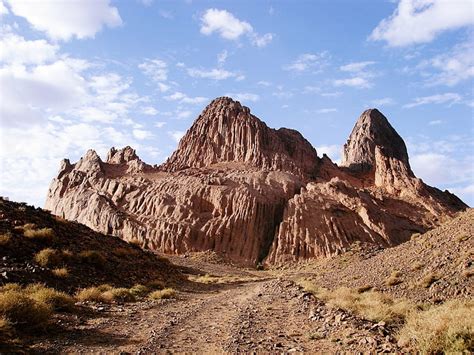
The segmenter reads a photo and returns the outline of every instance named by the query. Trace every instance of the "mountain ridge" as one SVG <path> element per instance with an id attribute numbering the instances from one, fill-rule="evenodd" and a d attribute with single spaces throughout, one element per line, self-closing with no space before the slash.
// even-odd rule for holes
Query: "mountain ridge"
<path id="1" fill-rule="evenodd" d="M 111 149 L 106 163 L 90 150 L 77 164 L 63 164 L 57 178 L 52 181 L 45 207 L 63 217 L 79 221 L 94 229 L 118 236 L 126 240 L 139 239 L 144 246 L 166 253 L 212 250 L 233 261 L 249 265 L 262 262 L 271 264 L 339 254 L 357 240 L 387 247 L 409 240 L 411 234 L 429 230 L 467 206 L 455 196 L 424 184 L 411 170 L 403 140 L 378 110 L 366 110 L 357 121 L 346 145 L 344 163 L 340 168 L 326 156 L 318 157 L 317 152 L 299 132 L 284 128 L 272 129 L 251 113 L 250 109 L 229 98 L 223 97 L 214 100 L 205 108 L 182 139 L 177 149 L 166 162 L 156 168 L 142 162 L 130 146 L 121 150 Z"/>

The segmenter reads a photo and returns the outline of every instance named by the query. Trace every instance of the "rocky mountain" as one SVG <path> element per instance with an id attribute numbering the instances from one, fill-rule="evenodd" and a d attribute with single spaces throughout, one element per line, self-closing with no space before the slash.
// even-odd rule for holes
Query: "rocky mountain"
<path id="1" fill-rule="evenodd" d="M 358 120 L 344 148 L 344 158 L 340 168 L 326 156 L 318 157 L 316 150 L 296 131 L 283 128 L 276 130 L 269 128 L 245 107 L 229 98 L 217 98 L 209 104 L 181 140 L 178 148 L 163 165 L 155 167 L 143 163 L 132 148 L 111 149 L 105 162 L 91 149 L 75 165 L 64 159 L 57 177 L 51 183 L 45 207 L 61 217 L 80 222 L 98 231 L 118 236 L 126 240 L 139 239 L 144 247 L 168 253 L 212 250 L 226 258 L 242 264 L 275 263 L 338 254 L 357 241 L 388 247 L 407 241 L 413 233 L 428 231 L 468 206 L 451 193 L 427 186 L 412 174 L 404 142 L 383 115 L 375 109 L 365 111 Z"/>

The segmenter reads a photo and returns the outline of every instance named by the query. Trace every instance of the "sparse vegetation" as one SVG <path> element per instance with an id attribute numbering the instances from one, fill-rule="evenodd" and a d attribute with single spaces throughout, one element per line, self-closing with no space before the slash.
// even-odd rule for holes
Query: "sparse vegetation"
<path id="1" fill-rule="evenodd" d="M 145 296 L 150 292 L 150 288 L 144 285 L 138 284 L 135 285 L 129 289 L 130 293 L 136 297 L 141 297 Z"/>
<path id="2" fill-rule="evenodd" d="M 53 275 L 59 278 L 67 278 L 69 276 L 69 272 L 67 268 L 65 267 L 61 268 L 56 268 L 52 270 Z"/>
<path id="3" fill-rule="evenodd" d="M 472 353 L 474 350 L 474 301 L 467 301 L 453 300 L 439 306 L 434 306 L 425 311 L 410 313 L 406 320 L 406 323 L 401 330 L 399 334 L 400 342 L 405 345 L 410 345 L 423 353 L 429 354 L 448 353 Z"/>
<path id="4" fill-rule="evenodd" d="M 44 302 L 33 299 L 20 287 L 10 287 L 5 290 L 2 288 L 0 295 L 0 317 L 16 327 L 33 329 L 45 327 L 52 313 L 52 307 Z"/>
<path id="5" fill-rule="evenodd" d="M 49 248 L 47 248 L 40 251 L 35 255 L 34 260 L 40 265 L 44 267 L 55 266 L 59 265 L 62 261 L 63 260 L 61 252 L 55 249 Z"/>
<path id="6" fill-rule="evenodd" d="M 41 284 L 33 284 L 26 287 L 25 290 L 29 297 L 41 303 L 44 303 L 52 307 L 52 309 L 58 311 L 62 311 L 71 310 L 74 305 L 74 299 L 67 294 L 45 286 Z"/>
<path id="7" fill-rule="evenodd" d="M 312 283 L 307 281 L 300 282 L 307 292 L 311 292 L 318 298 L 322 299 L 331 306 L 351 311 L 364 318 L 375 321 L 384 321 L 388 323 L 399 322 L 403 321 L 409 312 L 414 310 L 416 306 L 408 301 L 404 300 L 396 300 L 379 292 L 371 291 L 360 293 L 356 289 L 352 289 L 345 287 L 341 287 L 334 290 L 330 290 L 318 287 Z"/>
<path id="8" fill-rule="evenodd" d="M 77 292 L 75 297 L 79 300 L 81 301 L 102 302 L 106 302 L 103 297 L 103 293 L 112 289 L 112 285 L 104 284 L 99 286 L 93 287 L 85 288 Z"/>
<path id="9" fill-rule="evenodd" d="M 44 241 L 52 241 L 55 235 L 53 230 L 51 228 L 47 228 L 35 229 L 28 224 L 23 226 L 24 233 L 23 234 L 25 237 L 33 240 Z"/>
<path id="10" fill-rule="evenodd" d="M 176 292 L 174 289 L 170 288 L 166 288 L 162 290 L 155 291 L 149 294 L 149 298 L 156 300 L 159 299 L 166 299 L 175 298 L 176 296 Z"/>
<path id="11" fill-rule="evenodd" d="M 83 262 L 97 266 L 104 266 L 106 262 L 106 260 L 104 256 L 99 252 L 95 250 L 86 250 L 79 253 L 79 259 Z"/>
<path id="12" fill-rule="evenodd" d="M 130 248 L 118 247 L 113 250 L 113 254 L 119 257 L 125 257 L 130 256 L 137 255 L 138 251 Z"/>
<path id="13" fill-rule="evenodd" d="M 424 267 L 424 264 L 420 262 L 415 262 L 412 266 L 411 268 L 413 272 L 414 271 L 419 270 Z"/>
<path id="14" fill-rule="evenodd" d="M 158 279 L 156 279 L 147 283 L 147 286 L 152 289 L 159 290 L 163 289 L 167 286 L 165 284 L 162 280 Z"/>
<path id="15" fill-rule="evenodd" d="M 426 275 L 420 280 L 419 286 L 426 288 L 432 287 L 431 286 L 432 284 L 440 279 L 440 276 L 434 273 L 430 273 Z"/>
<path id="16" fill-rule="evenodd" d="M 7 246 L 10 241 L 12 237 L 11 233 L 9 232 L 8 232 L 4 234 L 0 234 L 0 246 Z"/>
<path id="17" fill-rule="evenodd" d="M 108 303 L 117 302 L 132 302 L 136 300 L 135 296 L 132 294 L 128 288 L 112 288 L 108 290 L 104 292 L 103 292 L 101 296 L 104 302 Z"/>
<path id="18" fill-rule="evenodd" d="M 362 286 L 358 288 L 357 287 L 357 292 L 359 293 L 363 293 L 369 291 L 373 289 L 373 286 L 369 285 L 364 285 L 366 286 Z"/>
<path id="19" fill-rule="evenodd" d="M 403 282 L 400 277 L 401 276 L 401 272 L 397 271 L 395 271 L 391 273 L 390 277 L 386 279 L 385 284 L 388 286 L 394 286 L 399 284 Z"/>

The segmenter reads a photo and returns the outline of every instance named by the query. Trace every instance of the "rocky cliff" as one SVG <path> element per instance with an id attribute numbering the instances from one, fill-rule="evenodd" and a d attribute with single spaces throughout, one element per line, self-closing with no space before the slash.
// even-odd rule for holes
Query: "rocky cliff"
<path id="1" fill-rule="evenodd" d="M 45 208 L 62 217 L 83 223 L 96 230 L 121 237 L 126 240 L 137 239 L 146 247 L 168 253 L 183 253 L 191 251 L 213 250 L 233 261 L 252 266 L 258 262 L 275 263 L 314 257 L 323 257 L 339 253 L 358 240 L 383 246 L 396 245 L 408 239 L 412 233 L 427 231 L 467 206 L 453 195 L 428 186 L 415 177 L 410 168 L 405 143 L 382 114 L 376 110 L 367 110 L 358 120 L 345 147 L 342 168 L 335 165 L 326 156 L 319 158 L 314 148 L 298 132 L 283 128 L 276 130 L 269 128 L 245 107 L 229 98 L 219 98 L 210 103 L 181 140 L 177 149 L 162 166 L 153 167 L 142 162 L 132 148 L 111 149 L 105 162 L 93 151 L 89 151 L 75 165 L 64 159 L 57 178 L 51 183 Z"/>

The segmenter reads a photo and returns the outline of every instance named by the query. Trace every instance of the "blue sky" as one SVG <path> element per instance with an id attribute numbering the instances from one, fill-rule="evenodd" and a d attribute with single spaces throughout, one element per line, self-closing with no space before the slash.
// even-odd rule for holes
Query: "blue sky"
<path id="1" fill-rule="evenodd" d="M 431 185 L 454 192 L 474 206 L 474 133 L 473 110 L 474 44 L 473 40 L 474 4 L 473 0 L 331 1 L 171 1 L 145 0 L 111 1 L 105 0 L 61 1 L 0 0 L 0 195 L 42 207 L 50 180 L 56 175 L 61 159 L 67 157 L 74 162 L 91 147 L 104 157 L 109 147 L 131 145 L 146 163 L 161 163 L 176 147 L 179 139 L 210 100 L 224 94 L 238 99 L 271 127 L 287 127 L 299 130 L 316 148 L 320 157 L 325 151 L 336 163 L 340 158 L 342 146 L 361 112 L 368 107 L 378 107 L 406 141 L 415 174 Z"/>

